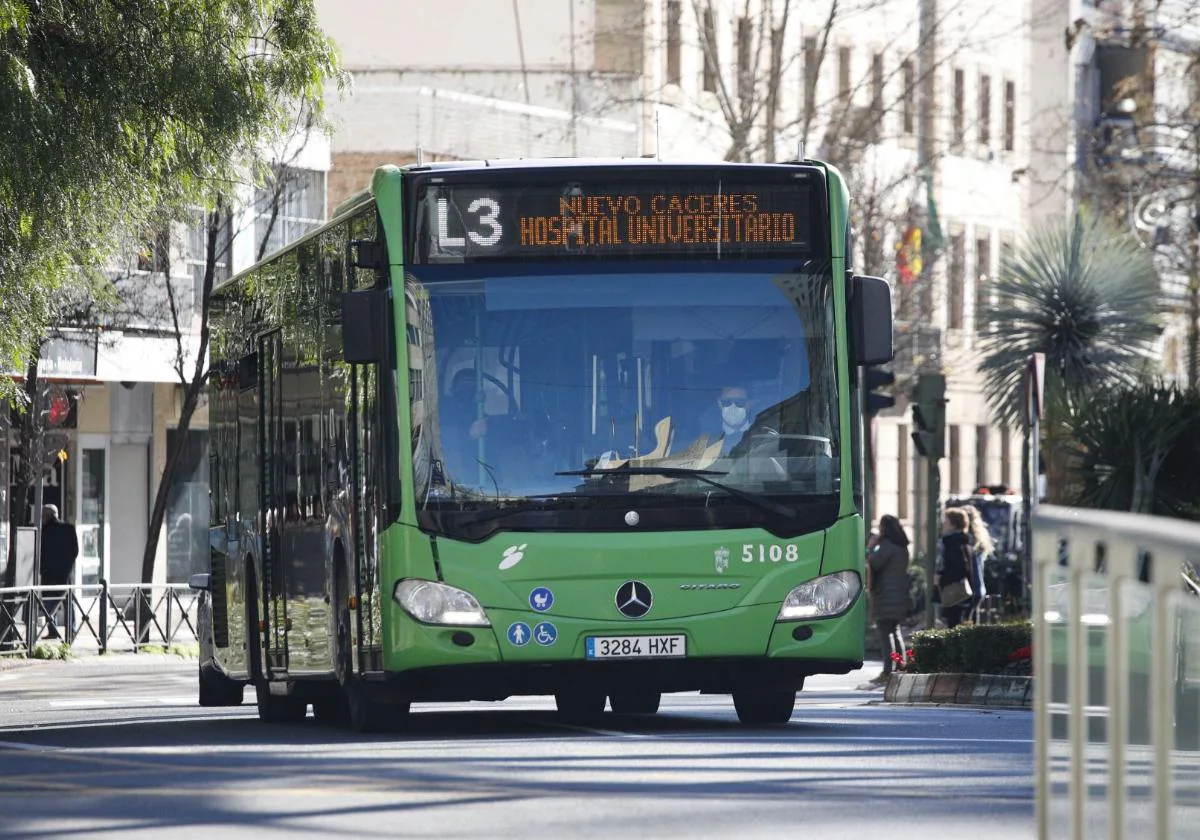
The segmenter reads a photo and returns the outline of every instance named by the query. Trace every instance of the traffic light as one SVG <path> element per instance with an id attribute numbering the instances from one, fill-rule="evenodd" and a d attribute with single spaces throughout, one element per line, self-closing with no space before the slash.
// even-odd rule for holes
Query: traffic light
<path id="1" fill-rule="evenodd" d="M 921 374 L 914 388 L 912 406 L 912 416 L 915 429 L 911 435 L 918 453 L 925 458 L 936 460 L 944 458 L 945 420 L 945 377 L 940 374 Z"/>
<path id="2" fill-rule="evenodd" d="M 76 427 L 77 413 L 77 393 L 73 391 L 56 387 L 49 390 L 46 400 L 44 411 L 45 424 L 47 429 L 71 429 Z"/>
<path id="3" fill-rule="evenodd" d="M 894 384 L 895 380 L 895 374 L 876 364 L 862 368 L 862 382 L 864 395 L 863 406 L 863 412 L 865 416 L 872 417 L 881 411 L 895 406 L 895 399 L 892 394 L 884 389 Z"/>

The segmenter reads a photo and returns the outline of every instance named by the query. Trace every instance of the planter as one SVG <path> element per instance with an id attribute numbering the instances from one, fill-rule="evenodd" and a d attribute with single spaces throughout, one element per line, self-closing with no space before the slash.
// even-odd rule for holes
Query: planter
<path id="1" fill-rule="evenodd" d="M 947 704 L 1027 708 L 1031 707 L 1033 699 L 1032 676 L 986 675 L 947 673 L 929 674 L 893 672 L 885 689 L 884 702 Z"/>

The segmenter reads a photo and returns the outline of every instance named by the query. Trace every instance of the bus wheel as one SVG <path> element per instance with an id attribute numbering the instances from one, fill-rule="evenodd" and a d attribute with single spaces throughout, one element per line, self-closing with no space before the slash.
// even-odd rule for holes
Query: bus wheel
<path id="1" fill-rule="evenodd" d="M 619 714 L 655 714 L 659 709 L 661 698 L 661 693 L 634 689 L 614 692 L 609 695 L 610 704 L 613 712 Z"/>
<path id="2" fill-rule="evenodd" d="M 599 717 L 603 714 L 606 698 L 605 694 L 598 691 L 574 689 L 568 689 L 555 694 L 556 707 L 560 715 L 568 720 L 581 721 L 592 720 Z"/>
<path id="3" fill-rule="evenodd" d="M 272 723 L 293 723 L 303 721 L 307 714 L 307 703 L 297 697 L 289 695 L 274 695 L 270 693 L 268 680 L 261 678 L 255 684 L 258 715 L 261 721 Z"/>
<path id="4" fill-rule="evenodd" d="M 794 690 L 748 690 L 733 692 L 734 705 L 740 722 L 744 724 L 771 725 L 782 725 L 789 721 L 794 710 L 796 695 Z"/>
<path id="5" fill-rule="evenodd" d="M 338 693 L 316 698 L 312 702 L 313 716 L 319 722 L 327 724 L 338 724 L 348 721 L 350 713 L 346 696 L 339 689 Z"/>
<path id="6" fill-rule="evenodd" d="M 345 689 L 351 728 L 359 733 L 374 733 L 383 732 L 400 725 L 408 716 L 410 709 L 410 703 L 384 703 L 372 698 L 361 682 L 355 681 Z"/>
<path id="7" fill-rule="evenodd" d="M 243 703 L 244 683 L 230 679 L 211 665 L 199 665 L 199 706 L 204 707 L 237 706 Z"/>

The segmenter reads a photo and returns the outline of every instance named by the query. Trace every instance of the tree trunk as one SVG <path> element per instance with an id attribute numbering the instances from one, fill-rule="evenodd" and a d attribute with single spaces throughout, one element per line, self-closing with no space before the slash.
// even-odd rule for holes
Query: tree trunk
<path id="1" fill-rule="evenodd" d="M 205 270 L 202 290 L 200 340 L 191 377 L 183 380 L 184 397 L 177 428 L 182 436 L 187 433 L 206 379 L 206 362 L 210 333 L 210 302 L 216 267 L 216 244 L 222 221 L 224 203 L 218 199 L 215 209 L 208 215 Z M 143 556 L 141 580 L 143 584 L 152 584 L 158 544 L 163 523 L 172 479 L 182 453 L 182 446 L 169 455 L 157 489 Z M 182 346 L 184 338 L 177 325 L 179 372 L 184 379 Z M 174 298 L 168 298 L 174 311 Z"/>

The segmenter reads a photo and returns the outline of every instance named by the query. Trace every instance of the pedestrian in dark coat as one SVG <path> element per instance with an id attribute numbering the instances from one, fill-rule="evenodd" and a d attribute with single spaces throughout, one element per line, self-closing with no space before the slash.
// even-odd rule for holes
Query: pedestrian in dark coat
<path id="1" fill-rule="evenodd" d="M 909 587 L 908 568 L 910 559 L 909 540 L 899 520 L 890 514 L 880 518 L 878 538 L 868 554 L 869 585 L 871 612 L 878 632 L 883 654 L 883 671 L 872 682 L 878 684 L 886 683 L 894 664 L 891 654 L 896 652 L 903 661 L 905 655 L 905 647 L 900 628 L 901 623 L 907 618 L 909 609 Z"/>
<path id="2" fill-rule="evenodd" d="M 943 592 L 950 584 L 965 580 L 970 580 L 974 561 L 968 532 L 969 524 L 967 516 L 961 509 L 951 508 L 945 511 L 942 528 L 940 568 L 934 584 Z M 963 621 L 973 608 L 973 601 L 969 598 L 961 603 L 947 606 L 943 602 L 942 613 L 943 619 L 947 627 L 955 627 Z"/>
<path id="3" fill-rule="evenodd" d="M 41 544 L 41 586 L 69 586 L 72 580 L 74 567 L 79 551 L 78 541 L 74 525 L 60 520 L 57 506 L 49 504 L 43 506 L 43 520 Z M 51 617 L 50 634 L 55 637 L 59 634 L 53 623 L 64 605 L 66 594 L 64 590 L 51 590 L 43 593 L 43 600 L 47 614 Z M 70 626 L 70 613 L 68 609 L 64 616 L 65 625 Z"/>

